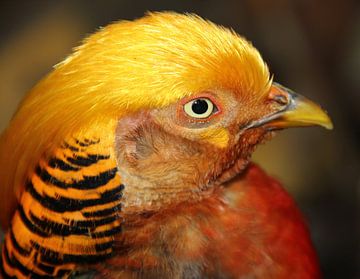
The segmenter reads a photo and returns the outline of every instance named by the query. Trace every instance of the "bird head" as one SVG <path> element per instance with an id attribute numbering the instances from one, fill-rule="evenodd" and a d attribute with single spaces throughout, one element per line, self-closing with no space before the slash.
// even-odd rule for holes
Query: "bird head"
<path id="1" fill-rule="evenodd" d="M 210 88 L 185 97 L 163 108 L 148 109 L 122 118 L 118 122 L 116 132 L 116 150 L 120 173 L 127 186 L 125 190 L 124 203 L 129 212 L 138 213 L 139 209 L 147 211 L 155 211 L 167 205 L 173 205 L 178 202 L 195 202 L 204 197 L 241 173 L 249 163 L 250 157 L 257 145 L 271 138 L 277 130 L 292 127 L 319 125 L 328 129 L 332 129 L 332 124 L 328 116 L 319 106 L 307 99 L 276 83 L 272 83 L 264 95 L 258 96 L 249 94 L 245 99 L 241 91 L 231 90 L 227 88 Z"/>
<path id="2" fill-rule="evenodd" d="M 272 136 L 274 131 L 293 126 L 321 125 L 331 129 L 331 123 L 327 115 L 315 104 L 272 81 L 268 68 L 255 48 L 247 41 L 233 31 L 216 25 L 197 16 L 165 12 L 151 14 L 134 21 L 123 21 L 112 24 L 89 36 L 75 52 L 62 62 L 29 93 L 20 106 L 9 127 L 2 136 L 0 144 L 0 182 L 6 187 L 3 199 L 12 204 L 14 188 L 18 197 L 29 171 L 34 168 L 40 157 L 61 143 L 63 139 L 74 134 L 84 133 L 94 127 L 113 139 L 118 167 L 122 180 L 126 186 L 124 197 L 127 208 L 156 210 L 165 204 L 201 199 L 208 192 L 237 175 L 244 169 L 254 148 L 260 143 Z M 5 156 L 9 149 L 12 153 L 11 161 Z"/>

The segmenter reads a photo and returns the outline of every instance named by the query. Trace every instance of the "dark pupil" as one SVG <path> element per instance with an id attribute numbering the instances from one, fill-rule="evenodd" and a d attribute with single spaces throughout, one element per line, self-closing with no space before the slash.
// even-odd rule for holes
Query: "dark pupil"
<path id="1" fill-rule="evenodd" d="M 205 100 L 201 99 L 200 99 L 193 101 L 192 108 L 193 112 L 197 114 L 204 114 L 208 109 L 208 104 Z"/>

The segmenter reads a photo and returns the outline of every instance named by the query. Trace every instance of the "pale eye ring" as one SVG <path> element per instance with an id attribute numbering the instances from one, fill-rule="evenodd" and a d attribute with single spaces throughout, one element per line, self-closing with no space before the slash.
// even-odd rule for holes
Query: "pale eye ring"
<path id="1" fill-rule="evenodd" d="M 187 115 L 193 118 L 202 119 L 208 118 L 210 116 L 215 112 L 217 111 L 217 109 L 213 102 L 210 99 L 206 98 L 198 98 L 190 101 L 184 105 L 184 110 Z"/>

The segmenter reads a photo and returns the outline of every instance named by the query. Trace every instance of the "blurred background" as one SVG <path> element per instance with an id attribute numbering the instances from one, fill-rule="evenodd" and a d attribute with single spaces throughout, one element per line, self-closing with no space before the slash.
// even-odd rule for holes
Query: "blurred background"
<path id="1" fill-rule="evenodd" d="M 66 1 L 35 0 L 29 1 L 1 0 L 0 8 L 0 132 L 5 128 L 23 95 L 57 63 L 71 53 L 71 49 L 79 44 L 84 36 L 93 32 L 99 27 L 120 19 L 132 19 L 140 17 L 147 11 L 173 10 L 180 12 L 193 12 L 224 26 L 232 28 L 252 42 L 259 49 L 274 75 L 275 80 L 321 104 L 329 113 L 333 120 L 335 128 L 332 132 L 318 128 L 296 129 L 282 132 L 273 140 L 257 150 L 254 159 L 270 173 L 281 180 L 300 206 L 308 221 L 321 263 L 324 278 L 360 278 L 359 236 L 360 164 L 359 156 L 360 128 L 360 0 L 328 0 L 324 1 L 308 0 L 239 0 L 221 1 L 217 0 L 177 1 L 84 0 Z"/>

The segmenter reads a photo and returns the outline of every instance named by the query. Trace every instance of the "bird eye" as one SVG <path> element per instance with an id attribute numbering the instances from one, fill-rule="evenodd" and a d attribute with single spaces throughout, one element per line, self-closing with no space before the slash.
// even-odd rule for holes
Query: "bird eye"
<path id="1" fill-rule="evenodd" d="M 215 112 L 217 111 L 217 108 L 212 101 L 206 98 L 200 98 L 192 100 L 184 105 L 184 110 L 187 115 L 194 118 L 203 119 L 207 118 Z"/>

